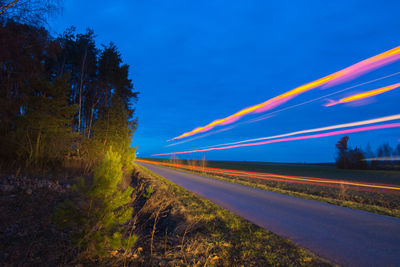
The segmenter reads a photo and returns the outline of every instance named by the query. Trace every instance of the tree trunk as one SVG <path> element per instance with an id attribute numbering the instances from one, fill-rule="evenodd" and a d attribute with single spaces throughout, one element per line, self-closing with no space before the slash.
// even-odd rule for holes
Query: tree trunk
<path id="1" fill-rule="evenodd" d="M 39 163 L 38 162 L 39 155 L 40 143 L 41 134 L 41 130 L 39 129 L 38 135 L 37 135 L 35 147 L 34 160 L 35 164 Z"/>
<path id="2" fill-rule="evenodd" d="M 89 123 L 88 132 L 88 133 L 87 137 L 90 138 L 91 129 L 93 120 L 94 106 L 94 104 L 91 109 L 91 114 Z"/>
<path id="3" fill-rule="evenodd" d="M 81 130 L 81 125 L 82 101 L 82 96 L 83 80 L 84 70 L 87 54 L 87 48 L 86 48 L 82 64 L 81 73 L 80 83 L 79 94 L 79 105 L 78 122 L 78 131 L 80 134 Z"/>

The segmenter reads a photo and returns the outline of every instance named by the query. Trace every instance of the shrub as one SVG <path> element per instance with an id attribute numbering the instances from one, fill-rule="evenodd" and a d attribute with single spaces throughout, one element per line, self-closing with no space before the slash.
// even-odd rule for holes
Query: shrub
<path id="1" fill-rule="evenodd" d="M 130 248 L 136 242 L 137 236 L 126 236 L 123 224 L 127 222 L 132 216 L 133 209 L 129 205 L 133 188 L 129 187 L 124 191 L 119 190 L 117 185 L 121 182 L 123 174 L 121 160 L 121 156 L 110 149 L 105 155 L 103 160 L 94 170 L 94 175 L 92 185 L 88 186 L 82 177 L 73 188 L 79 194 L 75 199 L 66 201 L 60 204 L 55 215 L 57 222 L 62 226 L 72 228 L 72 237 L 78 247 L 85 250 L 92 256 L 104 256 L 108 251 L 124 248 Z"/>

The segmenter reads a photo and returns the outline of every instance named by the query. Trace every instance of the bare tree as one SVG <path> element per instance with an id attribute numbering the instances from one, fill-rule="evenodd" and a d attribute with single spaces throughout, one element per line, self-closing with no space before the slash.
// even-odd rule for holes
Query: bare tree
<path id="1" fill-rule="evenodd" d="M 15 0 L 13 1 L 8 2 L 2 1 L 0 3 L 1 3 L 0 10 L 0 15 L 1 15 L 7 10 L 11 8 L 18 2 L 19 2 L 19 0 Z"/>
<path id="2" fill-rule="evenodd" d="M 0 18 L 5 19 L 11 19 L 18 22 L 23 23 L 34 25 L 38 26 L 46 23 L 47 19 L 51 16 L 57 14 L 61 11 L 62 4 L 62 0 L 0 0 Z"/>

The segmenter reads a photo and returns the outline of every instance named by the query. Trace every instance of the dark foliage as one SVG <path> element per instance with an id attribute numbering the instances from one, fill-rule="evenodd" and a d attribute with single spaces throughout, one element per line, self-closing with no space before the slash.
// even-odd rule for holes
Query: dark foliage
<path id="1" fill-rule="evenodd" d="M 384 144 L 378 147 L 376 155 L 373 152 L 368 144 L 366 151 L 362 151 L 359 147 L 351 148 L 348 145 L 349 136 L 344 136 L 336 143 L 337 153 L 336 162 L 337 168 L 344 169 L 400 169 L 399 159 L 400 153 L 400 144 L 394 149 L 391 148 L 389 144 Z"/>
<path id="2" fill-rule="evenodd" d="M 79 174 L 94 173 L 78 180 L 76 186 L 78 193 L 73 198 L 69 197 L 59 203 L 55 217 L 62 223 L 69 222 L 69 236 L 76 242 L 73 247 L 81 251 L 94 251 L 96 256 L 123 247 L 131 247 L 136 240 L 135 235 L 126 236 L 126 230 L 123 226 L 132 216 L 132 209 L 129 205 L 133 188 L 123 188 L 124 180 L 132 171 L 136 148 L 131 146 L 131 141 L 136 125 L 134 109 L 138 93 L 134 91 L 132 82 L 128 77 L 129 66 L 124 64 L 117 47 L 112 43 L 99 49 L 95 46 L 95 33 L 89 29 L 84 34 L 76 33 L 72 27 L 55 39 L 42 27 L 19 23 L 8 18 L 0 22 L 0 165 L 7 166 L 11 163 L 23 169 L 36 170 L 56 169 L 60 172 L 60 165 L 66 168 L 76 166 L 81 170 Z"/>
<path id="3" fill-rule="evenodd" d="M 41 25 L 45 24 L 47 16 L 59 9 L 58 0 L 18 0 L 0 1 L 0 166 L 17 166 L 16 177 L 22 169 L 32 173 L 36 170 L 43 173 L 53 168 L 57 177 L 62 173 L 60 166 L 67 170 L 76 169 L 80 175 L 93 173 L 68 182 L 74 189 L 59 202 L 51 220 L 57 222 L 70 249 L 81 256 L 86 253 L 96 259 L 110 252 L 123 248 L 130 249 L 138 238 L 131 233 L 127 233 L 126 223 L 132 219 L 131 197 L 133 189 L 127 185 L 133 166 L 136 148 L 131 146 L 131 141 L 136 125 L 134 109 L 138 93 L 134 91 L 132 82 L 129 78 L 129 66 L 124 63 L 116 45 L 112 43 L 99 49 L 96 45 L 94 32 L 89 29 L 84 33 L 75 33 L 75 28 L 70 28 L 57 38 L 53 38 Z M 51 261 L 50 265 L 60 265 L 63 260 L 59 256 Z M 1 187 L 24 194 L 12 184 Z M 31 195 L 35 187 L 26 188 L 27 195 Z M 10 259 L 14 263 L 18 263 L 17 259 Z M 44 193 L 43 199 L 49 197 Z"/>
<path id="4" fill-rule="evenodd" d="M 70 28 L 57 38 L 52 38 L 44 28 L 18 23 L 8 19 L 0 24 L 0 143 L 1 149 L 0 156 L 3 161 L 15 161 L 42 166 L 74 158 L 85 159 L 93 161 L 100 159 L 111 146 L 119 153 L 132 159 L 135 149 L 130 147 L 130 141 L 136 126 L 134 115 L 134 105 L 137 99 L 137 92 L 134 91 L 132 82 L 128 77 L 129 66 L 123 63 L 117 47 L 112 43 L 100 49 L 96 48 L 93 31 L 89 29 L 83 34 L 76 34 L 74 29 Z"/>

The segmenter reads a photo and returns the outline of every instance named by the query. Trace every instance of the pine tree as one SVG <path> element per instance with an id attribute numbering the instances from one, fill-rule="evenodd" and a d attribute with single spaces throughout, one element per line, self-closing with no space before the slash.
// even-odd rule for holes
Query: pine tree
<path id="1" fill-rule="evenodd" d="M 135 243 L 137 236 L 128 236 L 123 226 L 132 216 L 133 208 L 129 206 L 133 189 L 134 188 L 130 187 L 123 191 L 117 187 L 121 182 L 123 173 L 121 161 L 121 156 L 110 149 L 105 155 L 101 163 L 95 168 L 93 182 L 91 186 L 86 185 L 82 178 L 74 188 L 81 195 L 74 201 L 66 201 L 60 204 L 55 215 L 56 219 L 61 226 L 73 228 L 72 232 L 76 244 L 79 248 L 84 249 L 91 255 L 96 256 L 101 256 L 110 251 L 122 248 L 128 249 Z M 82 202 L 81 199 L 86 199 L 86 202 Z"/>
<path id="2" fill-rule="evenodd" d="M 122 165 L 126 172 L 131 171 L 133 162 L 136 156 L 135 152 L 136 148 L 131 147 L 131 141 L 135 125 L 135 123 L 130 122 L 128 118 L 127 112 L 118 95 L 114 95 L 112 99 L 110 107 L 99 115 L 99 118 L 96 123 L 93 132 L 93 137 L 91 143 L 91 157 L 96 158 L 101 157 L 104 153 L 112 147 L 112 150 L 119 153 L 122 158 Z"/>
<path id="3" fill-rule="evenodd" d="M 344 136 L 337 142 L 336 147 L 338 151 L 338 153 L 336 159 L 336 164 L 338 168 L 344 169 L 349 168 L 349 161 L 348 152 L 349 154 L 348 143 L 349 138 L 348 136 Z"/>

